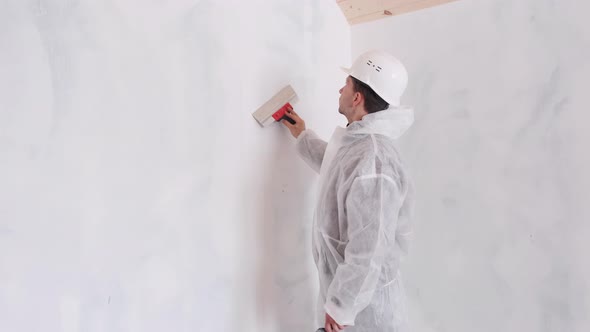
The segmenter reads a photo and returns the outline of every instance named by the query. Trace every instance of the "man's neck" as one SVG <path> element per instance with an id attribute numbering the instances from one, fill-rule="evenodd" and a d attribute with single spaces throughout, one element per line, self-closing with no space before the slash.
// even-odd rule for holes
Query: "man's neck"
<path id="1" fill-rule="evenodd" d="M 364 109 L 358 109 L 357 111 L 356 109 L 350 117 L 347 116 L 348 124 L 349 125 L 356 121 L 361 121 L 364 116 L 368 114 Z"/>

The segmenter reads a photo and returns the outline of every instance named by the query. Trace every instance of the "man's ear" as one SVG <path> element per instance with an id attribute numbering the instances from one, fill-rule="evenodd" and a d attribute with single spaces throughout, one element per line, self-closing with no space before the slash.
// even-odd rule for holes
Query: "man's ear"
<path id="1" fill-rule="evenodd" d="M 355 92 L 353 102 L 353 106 L 357 106 L 363 102 L 364 100 L 364 96 L 359 92 Z"/>

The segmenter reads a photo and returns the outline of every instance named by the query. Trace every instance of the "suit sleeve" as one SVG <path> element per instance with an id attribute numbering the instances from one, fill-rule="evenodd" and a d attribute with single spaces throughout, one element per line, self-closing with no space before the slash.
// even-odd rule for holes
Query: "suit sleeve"
<path id="1" fill-rule="evenodd" d="M 346 208 L 348 242 L 344 251 L 344 261 L 337 268 L 333 279 L 328 289 L 324 307 L 327 313 L 338 323 L 342 325 L 354 325 L 355 317 L 369 305 L 376 289 L 387 248 L 387 243 L 395 238 L 395 234 L 390 234 L 396 227 L 401 203 L 400 191 L 398 183 L 388 176 L 381 174 L 374 174 L 357 177 L 353 182 L 343 202 Z"/>
<path id="2" fill-rule="evenodd" d="M 327 145 L 327 142 L 319 138 L 313 131 L 309 130 L 304 130 L 297 139 L 296 145 L 296 149 L 301 158 L 315 171 L 319 173 L 326 149 Z"/>

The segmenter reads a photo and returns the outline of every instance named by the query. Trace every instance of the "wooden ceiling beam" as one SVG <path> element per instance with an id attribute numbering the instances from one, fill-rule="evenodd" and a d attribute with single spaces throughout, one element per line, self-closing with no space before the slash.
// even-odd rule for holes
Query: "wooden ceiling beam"
<path id="1" fill-rule="evenodd" d="M 336 0 L 339 6 L 350 24 L 352 25 L 389 17 L 423 9 L 454 1 L 457 0 Z"/>

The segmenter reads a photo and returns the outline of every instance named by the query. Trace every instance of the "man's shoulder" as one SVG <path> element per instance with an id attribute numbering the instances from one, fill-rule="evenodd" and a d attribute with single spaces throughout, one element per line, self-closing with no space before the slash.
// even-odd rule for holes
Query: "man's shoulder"
<path id="1" fill-rule="evenodd" d="M 384 135 L 378 134 L 366 134 L 358 138 L 353 142 L 347 146 L 344 152 L 357 157 L 357 159 L 369 159 L 377 157 L 384 158 L 392 158 L 397 159 L 399 156 L 393 139 Z"/>
<path id="2" fill-rule="evenodd" d="M 354 142 L 343 149 L 340 167 L 347 170 L 349 174 L 356 173 L 355 171 L 366 174 L 367 172 L 386 173 L 398 173 L 398 170 L 401 166 L 400 158 L 394 143 L 393 139 L 383 135 L 373 134 L 375 135 L 364 135 L 355 140 Z"/>

